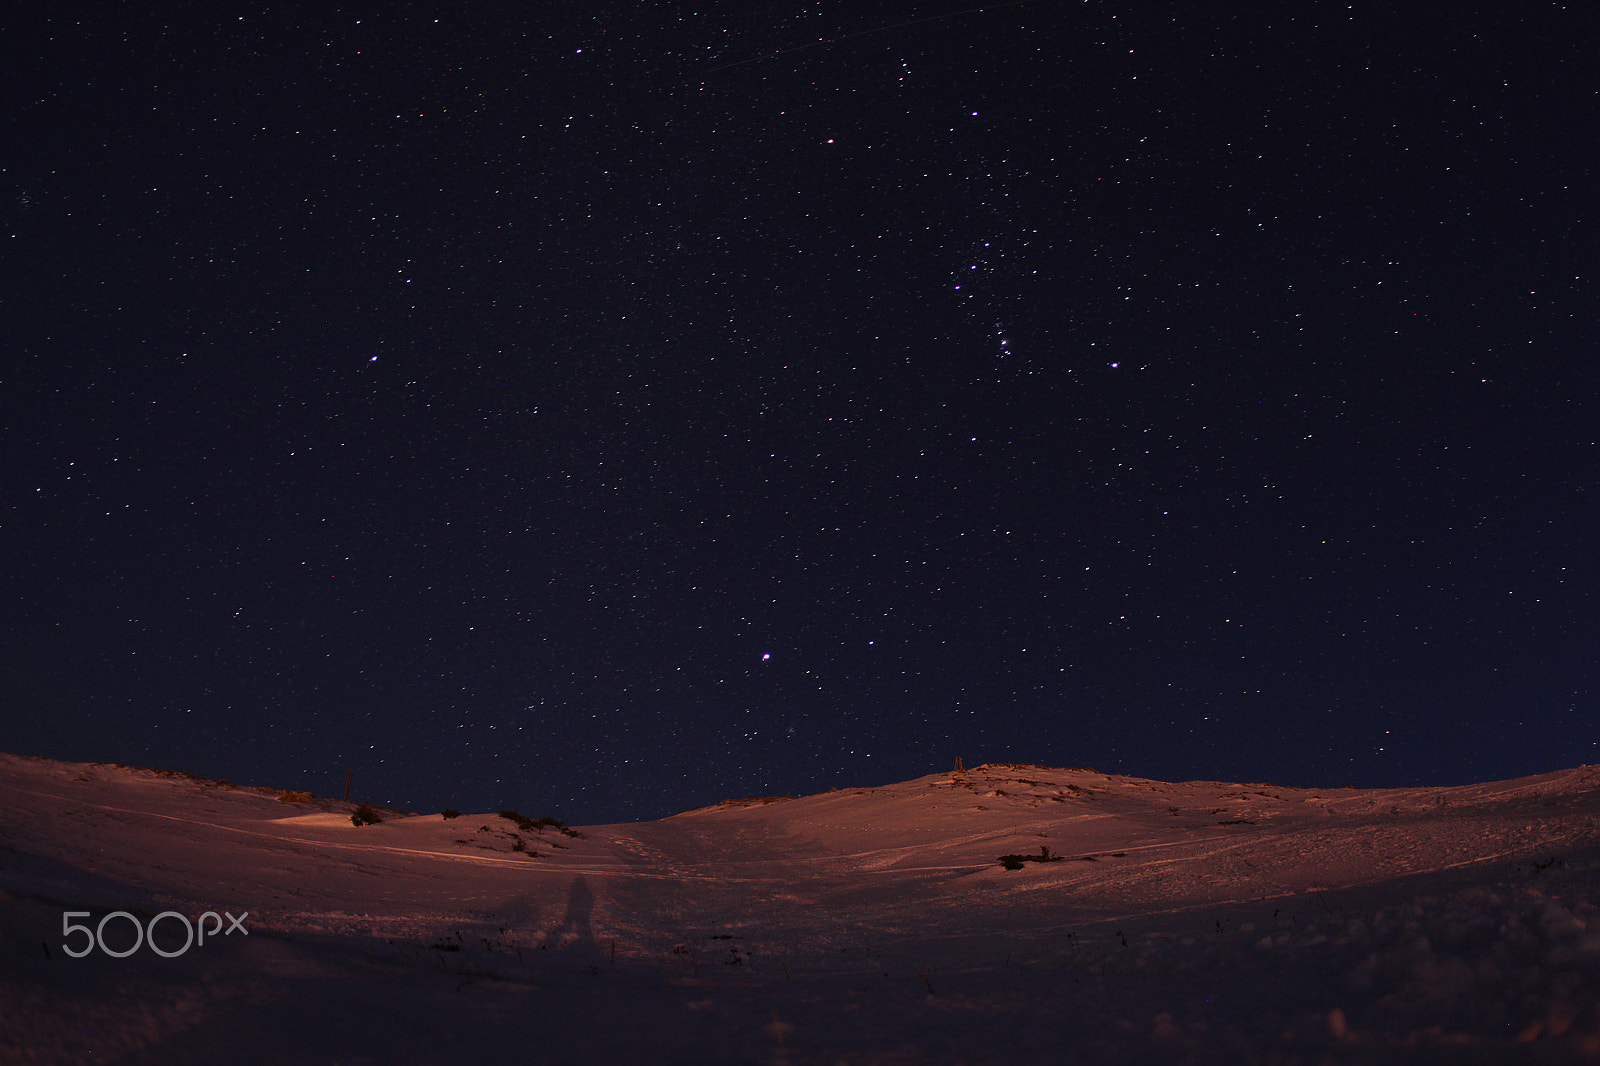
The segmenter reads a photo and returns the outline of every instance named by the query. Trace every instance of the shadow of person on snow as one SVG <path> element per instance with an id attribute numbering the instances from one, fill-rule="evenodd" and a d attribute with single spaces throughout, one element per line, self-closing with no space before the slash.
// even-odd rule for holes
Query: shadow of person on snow
<path id="1" fill-rule="evenodd" d="M 547 933 L 541 948 L 556 954 L 568 961 L 589 965 L 599 964 L 602 955 L 594 940 L 591 921 L 594 904 L 593 894 L 584 877 L 578 876 L 572 883 L 568 892 L 566 913 L 562 921 Z"/>

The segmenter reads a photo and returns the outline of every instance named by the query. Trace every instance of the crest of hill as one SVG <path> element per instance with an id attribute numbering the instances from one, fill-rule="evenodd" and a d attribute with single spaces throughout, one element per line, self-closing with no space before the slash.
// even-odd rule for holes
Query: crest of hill
<path id="1" fill-rule="evenodd" d="M 859 869 L 912 868 L 939 861 L 949 868 L 991 866 L 997 856 L 1039 853 L 1088 861 L 1185 853 L 1186 849 L 1245 846 L 1254 837 L 1270 833 L 1280 848 L 1289 837 L 1305 842 L 1357 832 L 1399 839 L 1450 840 L 1451 862 L 1461 858 L 1448 825 L 1497 825 L 1509 819 L 1546 817 L 1560 808 L 1594 805 L 1600 772 L 1586 766 L 1516 780 L 1470 785 L 1378 789 L 1289 787 L 1265 783 L 1198 781 L 1172 783 L 1086 769 L 995 763 L 880 786 L 836 789 L 810 796 L 733 800 L 685 812 L 653 824 L 694 826 L 697 835 L 739 840 L 743 855 L 758 862 L 769 848 L 847 857 Z"/>
<path id="2" fill-rule="evenodd" d="M 382 805 L 320 797 L 308 791 L 242 785 L 223 779 L 210 778 L 188 771 L 147 767 L 118 763 L 73 763 L 36 756 L 0 752 L 0 771 L 9 771 L 9 775 L 78 786 L 129 789 L 159 805 L 163 799 L 176 802 L 204 795 L 240 812 L 264 813 L 276 817 L 313 811 L 338 813 L 345 817 L 363 805 L 387 818 L 411 817 L 413 813 Z M 288 805 L 289 811 L 268 804 Z"/>
<path id="3" fill-rule="evenodd" d="M 1175 783 L 1101 772 L 1091 768 L 1059 767 L 1014 763 L 991 763 L 884 785 L 837 788 L 809 796 L 771 796 L 732 799 L 683 812 L 674 818 L 714 817 L 781 806 L 789 813 L 847 805 L 855 798 L 870 798 L 880 810 L 928 799 L 927 809 L 951 806 L 952 798 L 970 809 L 1049 810 L 1052 804 L 1082 805 L 1090 802 L 1103 814 L 1115 809 L 1128 814 L 1146 807 L 1170 812 L 1172 805 L 1229 803 L 1217 813 L 1238 810 L 1242 803 L 1257 811 L 1275 805 L 1291 809 L 1306 803 L 1330 802 L 1359 791 L 1352 789 L 1308 789 L 1261 783 L 1247 784 L 1205 781 Z"/>
<path id="4" fill-rule="evenodd" d="M 782 795 L 730 799 L 679 813 L 675 818 L 710 816 L 761 809 L 777 804 L 819 805 L 842 796 L 877 797 L 888 802 L 922 790 L 947 788 L 1020 807 L 1076 801 L 1122 801 L 1114 805 L 1125 811 L 1147 805 L 1169 809 L 1172 801 L 1232 803 L 1214 812 L 1218 814 L 1248 806 L 1260 813 L 1273 809 L 1294 810 L 1298 804 L 1319 804 L 1322 810 L 1358 809 L 1382 800 L 1399 809 L 1436 807 L 1448 796 L 1462 804 L 1521 796 L 1579 793 L 1600 788 L 1600 769 L 1582 766 L 1507 781 L 1441 786 L 1404 786 L 1381 788 L 1287 786 L 1268 782 L 1230 782 L 1206 780 L 1171 782 L 1081 768 L 1018 763 L 989 763 L 884 785 L 835 788 L 805 797 Z"/>

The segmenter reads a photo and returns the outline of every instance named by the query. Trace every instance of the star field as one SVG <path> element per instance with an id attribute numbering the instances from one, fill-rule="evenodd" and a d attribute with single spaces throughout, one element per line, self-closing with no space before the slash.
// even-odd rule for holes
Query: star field
<path id="1" fill-rule="evenodd" d="M 0 581 L 0 749 L 172 768 L 336 795 L 350 766 L 359 797 L 418 810 L 517 808 L 581 823 L 656 817 L 735 795 L 797 793 L 918 776 L 962 759 L 1086 766 L 1143 776 L 1368 785 L 1467 783 L 1596 761 L 1600 377 L 1593 355 L 1597 260 L 1595 17 L 1573 4 L 1426 13 L 1344 3 L 1222 11 L 1094 1 L 1064 4 L 665 7 L 252 9 L 7 17 L 0 122 L 0 544 L 11 562 Z"/>

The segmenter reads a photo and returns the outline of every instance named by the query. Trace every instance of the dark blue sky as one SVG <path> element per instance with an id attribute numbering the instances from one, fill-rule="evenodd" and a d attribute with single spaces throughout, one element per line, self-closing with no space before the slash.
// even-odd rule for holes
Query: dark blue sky
<path id="1" fill-rule="evenodd" d="M 1466 783 L 1597 761 L 1600 397 L 1595 341 L 1600 83 L 1595 16 L 1572 4 L 1257 7 L 1090 3 L 832 5 L 381 5 L 378 9 L 191 5 L 10 19 L 0 36 L 0 552 L 0 748 L 60 758 L 127 762 L 336 795 L 353 765 L 357 797 L 421 810 L 514 807 L 579 823 L 656 817 L 719 799 L 909 778 L 964 760 L 1070 764 L 1157 778 L 1267 780 L 1300 785 Z"/>

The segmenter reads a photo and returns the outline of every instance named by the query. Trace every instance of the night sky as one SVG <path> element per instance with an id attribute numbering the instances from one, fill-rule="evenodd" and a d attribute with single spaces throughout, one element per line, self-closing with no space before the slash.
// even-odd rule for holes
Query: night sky
<path id="1" fill-rule="evenodd" d="M 415 810 L 516 808 L 581 824 L 653 818 L 727 798 L 878 784 L 988 760 L 1079 766 L 1148 777 L 1337 785 L 1459 784 L 1600 761 L 1600 261 L 1600 35 L 1589 4 L 1147 3 L 575 3 L 83 6 L 72 16 L 12 12 L 0 48 L 0 750 L 128 763 L 339 796 L 353 766 L 353 797 Z"/>

